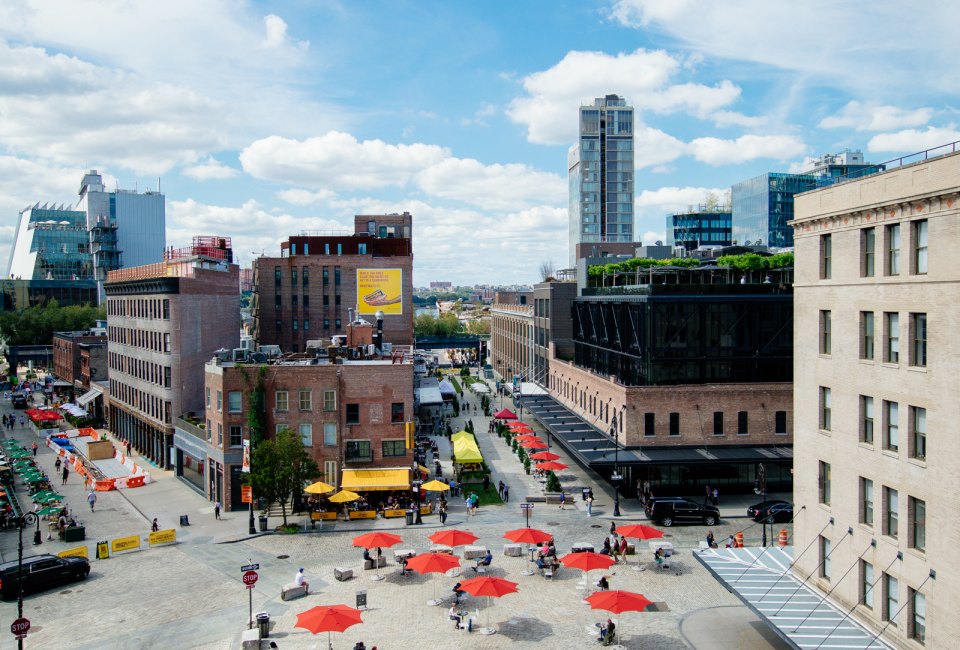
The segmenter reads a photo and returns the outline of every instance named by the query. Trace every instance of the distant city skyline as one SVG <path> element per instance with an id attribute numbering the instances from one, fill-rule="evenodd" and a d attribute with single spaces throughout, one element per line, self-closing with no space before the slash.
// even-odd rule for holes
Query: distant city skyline
<path id="1" fill-rule="evenodd" d="M 798 172 L 806 159 L 851 147 L 876 163 L 960 139 L 954 99 L 960 83 L 952 73 L 960 46 L 952 33 L 960 5 L 938 1 L 909 7 L 887 0 L 868 3 L 797 3 L 621 0 L 587 2 L 391 3 L 168 2 L 131 4 L 119 12 L 111 3 L 23 0 L 0 8 L 0 259 L 8 259 L 19 212 L 34 203 L 72 204 L 83 172 L 100 169 L 107 189 L 160 189 L 166 197 L 167 245 L 183 246 L 197 233 L 231 235 L 239 263 L 249 267 L 255 254 L 277 255 L 281 241 L 304 230 L 349 231 L 354 214 L 410 212 L 416 222 L 414 285 L 441 279 L 460 284 L 536 283 L 540 262 L 566 267 L 569 244 L 567 151 L 577 137 L 579 106 L 615 93 L 635 108 L 635 239 L 647 243 L 665 239 L 664 216 L 767 172 Z"/>

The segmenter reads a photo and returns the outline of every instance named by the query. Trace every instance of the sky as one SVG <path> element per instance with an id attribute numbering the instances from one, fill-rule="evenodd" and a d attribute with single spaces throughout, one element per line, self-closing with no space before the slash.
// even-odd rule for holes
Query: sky
<path id="1" fill-rule="evenodd" d="M 636 238 L 649 244 L 664 238 L 665 214 L 725 193 L 732 184 L 769 171 L 800 171 L 808 158 L 849 148 L 863 150 L 869 162 L 879 162 L 960 140 L 957 110 L 960 3 L 949 0 L 907 4 L 893 1 L 643 0 L 326 1 L 126 0 L 5 0 L 0 6 L 0 259 L 7 260 L 19 211 L 36 203 L 75 203 L 84 170 L 99 169 L 111 189 L 162 189 L 167 201 L 167 246 L 185 246 L 195 234 L 230 236 L 242 266 L 261 254 L 278 255 L 280 241 L 303 231 L 349 231 L 355 215 L 410 211 L 414 218 L 414 285 L 447 280 L 461 285 L 535 283 L 543 262 L 563 269 L 568 260 L 567 151 L 577 136 L 578 107 L 608 93 L 620 94 L 636 108 Z"/>

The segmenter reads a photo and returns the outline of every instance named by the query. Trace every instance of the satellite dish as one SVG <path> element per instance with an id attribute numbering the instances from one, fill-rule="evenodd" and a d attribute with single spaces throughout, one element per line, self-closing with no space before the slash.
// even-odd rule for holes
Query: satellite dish
<path id="1" fill-rule="evenodd" d="M 656 246 L 661 246 L 663 245 L 662 241 L 658 240 L 655 243 Z"/>

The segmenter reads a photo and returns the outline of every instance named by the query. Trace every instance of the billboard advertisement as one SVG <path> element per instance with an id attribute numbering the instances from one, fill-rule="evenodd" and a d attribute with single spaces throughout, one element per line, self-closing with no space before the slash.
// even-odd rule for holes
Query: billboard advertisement
<path id="1" fill-rule="evenodd" d="M 402 294 L 402 269 L 357 269 L 357 301 L 359 313 L 363 315 L 374 315 L 379 310 L 388 315 L 398 315 L 403 313 Z"/>

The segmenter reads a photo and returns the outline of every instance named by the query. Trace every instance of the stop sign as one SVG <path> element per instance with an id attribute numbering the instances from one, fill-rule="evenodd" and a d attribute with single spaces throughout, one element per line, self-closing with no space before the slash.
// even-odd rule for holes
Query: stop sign
<path id="1" fill-rule="evenodd" d="M 242 578 L 243 583 L 249 587 L 251 587 L 257 582 L 258 578 L 258 572 L 251 570 L 243 573 Z"/>
<path id="2" fill-rule="evenodd" d="M 31 626 L 29 619 L 23 618 L 17 618 L 11 625 L 11 632 L 19 638 L 25 637 Z"/>

